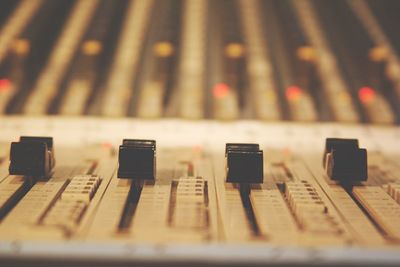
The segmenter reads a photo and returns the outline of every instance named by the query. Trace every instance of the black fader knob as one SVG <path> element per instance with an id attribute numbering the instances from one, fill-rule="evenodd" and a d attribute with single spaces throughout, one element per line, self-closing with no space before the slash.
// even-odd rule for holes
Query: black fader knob
<path id="1" fill-rule="evenodd" d="M 121 178 L 135 179 L 148 180 L 155 180 L 156 156 L 156 142 L 153 140 L 127 139 L 124 139 L 122 144 L 119 148 L 119 158 L 118 177 Z"/>
<path id="2" fill-rule="evenodd" d="M 324 163 L 326 172 L 330 179 L 344 183 L 348 183 L 366 181 L 368 177 L 367 158 L 367 150 L 358 147 L 358 140 L 354 139 L 329 139 L 326 140 L 326 147 L 324 155 L 325 162 Z"/>
<path id="3" fill-rule="evenodd" d="M 358 148 L 359 146 L 359 144 L 357 139 L 352 139 L 334 138 L 326 138 L 325 149 L 323 157 L 323 166 L 327 165 L 326 164 L 326 160 L 327 154 L 331 152 L 333 148 L 338 149 L 343 147 L 344 148 L 351 148 L 349 147 Z"/>
<path id="4" fill-rule="evenodd" d="M 51 137 L 40 137 L 24 136 L 20 136 L 20 142 L 42 142 L 46 143 L 49 156 L 49 163 L 50 169 L 53 169 L 56 163 L 54 150 L 53 145 L 53 138 Z"/>
<path id="5" fill-rule="evenodd" d="M 232 183 L 263 183 L 263 151 L 259 149 L 259 144 L 248 144 L 232 143 L 228 143 L 225 150 L 226 164 L 226 181 Z"/>
<path id="6" fill-rule="evenodd" d="M 12 142 L 10 152 L 10 160 L 9 173 L 12 175 L 20 175 L 36 177 L 48 177 L 55 164 L 55 160 L 53 146 L 53 137 L 35 137 L 21 136 L 19 142 Z"/>

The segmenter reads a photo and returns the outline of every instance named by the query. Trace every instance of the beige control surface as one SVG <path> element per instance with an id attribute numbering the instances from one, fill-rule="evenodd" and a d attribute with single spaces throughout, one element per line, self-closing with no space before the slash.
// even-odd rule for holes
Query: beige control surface
<path id="1" fill-rule="evenodd" d="M 299 257 L 310 263 L 316 255 L 326 261 L 363 262 L 373 255 L 385 256 L 381 263 L 398 262 L 400 245 L 399 165 L 395 159 L 400 153 L 397 140 L 400 130 L 394 127 L 386 128 L 328 124 L 307 125 L 243 121 L 239 123 L 192 122 L 175 120 L 152 121 L 118 120 L 30 118 L 8 117 L 1 121 L 2 160 L 1 164 L 0 201 L 2 218 L 0 222 L 0 256 L 35 255 L 53 256 L 60 253 L 67 257 L 76 257 L 70 252 L 80 250 L 83 257 L 92 257 L 98 253 L 110 259 L 132 245 L 138 250 L 136 256 L 161 260 L 175 255 L 178 259 L 195 260 L 214 250 L 213 259 L 236 258 L 240 261 L 255 262 L 271 260 L 272 247 L 282 254 L 291 253 L 279 259 L 283 262 Z M 369 179 L 349 189 L 329 180 L 322 169 L 322 154 L 324 139 L 328 136 L 359 138 L 361 144 L 368 149 Z M 53 135 L 57 163 L 51 178 L 33 181 L 28 177 L 7 175 L 8 159 L 8 142 L 18 139 L 18 135 Z M 144 182 L 136 205 L 132 208 L 126 204 L 133 180 L 117 178 L 118 158 L 118 145 L 123 138 L 152 138 L 157 140 L 156 180 Z M 264 184 L 251 184 L 248 206 L 243 203 L 237 184 L 226 183 L 224 150 L 225 142 L 258 142 L 264 151 Z M 240 253 L 235 253 L 236 249 L 249 252 L 252 260 Z M 98 247 L 110 245 L 110 250 L 104 254 Z M 162 253 L 156 249 L 160 246 L 166 250 Z M 16 243 L 20 247 L 18 251 L 13 249 Z"/>

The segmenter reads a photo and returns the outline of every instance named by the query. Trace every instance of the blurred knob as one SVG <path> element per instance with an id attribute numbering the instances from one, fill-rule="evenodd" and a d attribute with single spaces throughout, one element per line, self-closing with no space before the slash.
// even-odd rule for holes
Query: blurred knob
<path id="1" fill-rule="evenodd" d="M 10 152 L 10 160 L 9 173 L 12 175 L 20 175 L 38 177 L 48 177 L 55 164 L 55 160 L 53 146 L 53 137 L 39 137 L 21 136 L 19 142 L 12 142 Z"/>
<path id="2" fill-rule="evenodd" d="M 327 138 L 326 143 L 324 157 L 324 164 L 326 172 L 330 179 L 344 183 L 349 183 L 353 182 L 366 181 L 368 177 L 367 162 L 367 150 L 358 147 L 358 140 L 354 139 L 339 139 Z"/>
<path id="3" fill-rule="evenodd" d="M 263 183 L 263 151 L 259 149 L 259 144 L 250 144 L 228 143 L 225 150 L 226 164 L 226 181 L 232 183 Z"/>
<path id="4" fill-rule="evenodd" d="M 119 148 L 119 157 L 118 178 L 138 179 L 147 180 L 155 180 L 156 152 L 156 142 L 153 140 L 125 139 L 124 139 L 122 144 Z"/>
<path id="5" fill-rule="evenodd" d="M 330 153 L 333 148 L 335 148 L 337 149 L 341 147 L 352 147 L 357 148 L 359 147 L 358 140 L 356 139 L 352 139 L 332 138 L 326 138 L 325 149 L 323 157 L 323 166 L 327 165 L 326 164 L 326 157 L 328 153 Z"/>

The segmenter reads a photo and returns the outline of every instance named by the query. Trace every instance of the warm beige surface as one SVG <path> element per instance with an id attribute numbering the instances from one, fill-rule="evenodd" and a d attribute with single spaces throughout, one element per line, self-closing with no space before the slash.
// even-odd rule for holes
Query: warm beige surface
<path id="1" fill-rule="evenodd" d="M 46 135 L 54 136 L 57 164 L 51 179 L 38 181 L 0 223 L 0 235 L 4 241 L 43 241 L 56 240 L 62 244 L 68 240 L 78 240 L 86 242 L 119 242 L 137 244 L 234 244 L 312 247 L 367 247 L 372 248 L 399 247 L 399 234 L 398 222 L 400 206 L 398 202 L 399 166 L 392 158 L 397 153 L 396 140 L 399 128 L 368 128 L 330 124 L 309 126 L 298 124 L 270 124 L 250 122 L 230 123 L 190 122 L 172 120 L 148 122 L 133 120 L 62 119 L 38 118 L 24 119 L 8 117 L 3 120 L 3 133 L 0 137 L 2 141 L 8 140 L 7 133 L 16 132 L 14 140 L 21 134 Z M 133 216 L 129 225 L 123 228 L 119 227 L 132 181 L 116 177 L 118 140 L 114 141 L 118 135 L 132 137 L 157 139 L 157 175 L 155 183 L 145 182 Z M 362 146 L 369 150 L 370 177 L 368 181 L 355 187 L 352 192 L 348 192 L 339 184 L 329 181 L 322 168 L 321 155 L 324 140 L 323 136 L 350 136 L 359 138 Z M 254 215 L 252 220 L 243 205 L 238 186 L 225 182 L 225 159 L 223 154 L 225 142 L 259 142 L 264 151 L 264 184 L 253 185 L 249 197 Z M 0 168 L 2 174 L 0 185 L 2 205 L 19 189 L 27 178 L 14 176 L 6 176 L 8 164 L 8 145 L 4 142 L 1 155 L 2 161 Z M 103 140 L 102 130 L 107 128 L 116 133 Z M 236 131 L 236 138 L 229 138 L 228 133 Z"/>

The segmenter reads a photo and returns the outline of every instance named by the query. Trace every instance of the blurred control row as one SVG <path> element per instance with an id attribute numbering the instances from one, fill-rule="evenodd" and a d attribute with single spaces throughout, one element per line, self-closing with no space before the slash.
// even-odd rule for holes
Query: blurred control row
<path id="1" fill-rule="evenodd" d="M 0 6 L 0 114 L 46 115 L 55 114 L 70 116 L 86 115 L 116 117 L 211 119 L 225 120 L 252 119 L 271 121 L 283 120 L 313 122 L 318 121 L 332 121 L 356 123 L 397 124 L 400 120 L 400 40 L 397 27 L 400 22 L 400 2 L 396 0 L 343 0 L 323 2 L 316 0 L 223 0 L 219 1 L 189 0 L 127 0 L 111 1 L 89 0 L 2 0 Z"/>

